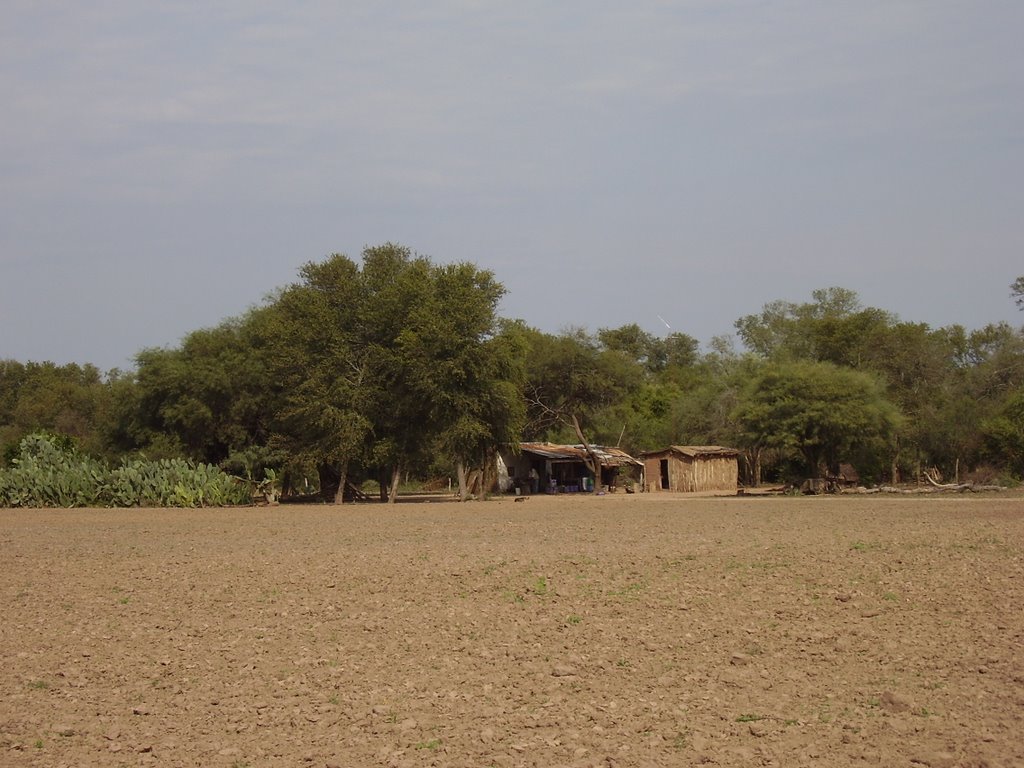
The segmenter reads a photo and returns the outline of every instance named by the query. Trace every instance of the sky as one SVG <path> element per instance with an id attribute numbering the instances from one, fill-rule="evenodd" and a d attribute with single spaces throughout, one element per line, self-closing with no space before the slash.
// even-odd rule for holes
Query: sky
<path id="1" fill-rule="evenodd" d="M 552 333 L 572 326 L 595 330 L 635 323 L 656 336 L 678 330 L 706 343 L 773 300 L 809 301 L 813 289 L 839 285 L 857 292 L 862 302 L 935 327 L 1024 321 L 1010 297 L 1009 284 L 1024 271 L 1024 4 L 1017 0 L 581 0 L 498 2 L 479 0 L 146 0 L 5 0 L 0 39 L 0 359 L 87 363 L 126 370 L 144 347 L 174 347 L 190 332 L 242 314 L 297 278 L 300 266 L 338 252 L 358 259 L 363 247 L 395 241 L 440 263 L 469 261 L 492 271 L 508 290 L 500 312 Z"/>

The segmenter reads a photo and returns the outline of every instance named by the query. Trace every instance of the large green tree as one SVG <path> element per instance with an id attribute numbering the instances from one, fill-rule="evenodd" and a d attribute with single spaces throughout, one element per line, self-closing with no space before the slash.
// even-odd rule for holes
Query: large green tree
<path id="1" fill-rule="evenodd" d="M 301 282 L 287 288 L 262 312 L 259 331 L 267 348 L 267 365 L 279 395 L 273 429 L 273 443 L 297 463 L 317 470 L 321 492 L 340 503 L 346 490 L 351 462 L 364 459 L 370 433 L 373 404 L 382 394 L 372 368 L 372 350 L 360 334 L 363 291 L 358 267 L 348 258 L 336 255 L 321 263 L 309 262 L 300 269 Z"/>
<path id="2" fill-rule="evenodd" d="M 334 500 L 341 502 L 352 467 L 379 474 L 389 502 L 394 501 L 403 468 L 426 462 L 429 453 L 441 446 L 456 462 L 478 461 L 487 448 L 516 435 L 523 410 L 518 388 L 522 369 L 521 347 L 499 322 L 496 311 L 504 290 L 491 273 L 469 264 L 438 265 L 400 245 L 387 244 L 363 250 L 361 265 L 338 253 L 322 263 L 309 263 L 300 271 L 302 281 L 286 289 L 267 309 L 266 330 L 270 364 L 281 388 L 280 439 L 292 452 L 300 451 L 321 468 L 322 488 L 335 487 Z"/>
<path id="3" fill-rule="evenodd" d="M 877 373 L 885 383 L 889 399 L 898 406 L 904 416 L 900 430 L 894 436 L 889 471 L 892 481 L 897 482 L 906 467 L 924 465 L 953 468 L 963 456 L 970 441 L 957 406 L 959 374 L 957 366 L 957 340 L 959 333 L 956 328 L 934 330 L 924 323 L 894 322 L 887 325 L 870 328 L 863 337 L 858 369 Z"/>
<path id="4" fill-rule="evenodd" d="M 93 365 L 41 363 L 0 360 L 0 449 L 5 455 L 14 453 L 20 440 L 27 434 L 41 430 L 65 434 L 76 439 L 82 449 L 95 454 L 106 454 L 105 427 L 110 412 L 112 382 L 120 377 L 119 371 L 112 371 L 105 376 Z"/>
<path id="5" fill-rule="evenodd" d="M 673 405 L 700 379 L 698 341 L 684 333 L 672 332 L 664 337 L 657 337 L 643 330 L 635 323 L 612 329 L 600 329 L 596 334 L 597 352 L 618 368 L 616 378 L 627 385 L 613 403 L 598 407 L 590 417 L 595 427 L 616 437 L 616 443 L 628 451 L 635 452 L 674 442 L 675 422 L 672 417 Z"/>
<path id="6" fill-rule="evenodd" d="M 740 439 L 747 445 L 794 451 L 801 457 L 808 477 L 817 477 L 822 470 L 837 473 L 840 462 L 854 459 L 865 450 L 875 453 L 884 450 L 900 421 L 898 410 L 886 397 L 884 386 L 875 376 L 826 363 L 798 362 L 794 363 L 766 363 L 748 380 L 733 415 L 740 429 Z"/>
<path id="7" fill-rule="evenodd" d="M 699 344 L 696 339 L 680 332 L 672 332 L 662 339 L 643 330 L 635 323 L 612 329 L 598 329 L 597 340 L 603 349 L 620 353 L 641 367 L 649 374 L 660 374 L 670 367 L 686 367 L 694 364 L 698 356 L 697 352 Z"/>
<path id="8" fill-rule="evenodd" d="M 215 464 L 223 464 L 236 455 L 261 453 L 268 440 L 273 393 L 259 337 L 255 330 L 255 313 L 242 318 L 227 321 L 216 327 L 191 332 L 178 348 L 151 348 L 138 352 L 135 397 L 135 414 L 121 411 L 125 422 L 120 429 L 125 448 L 136 448 L 154 455 L 184 455 L 195 460 Z"/>
<path id="9" fill-rule="evenodd" d="M 761 313 L 742 317 L 735 324 L 737 332 L 747 349 L 765 358 L 779 360 L 806 360 L 858 367 L 870 346 L 871 335 L 895 322 L 895 316 L 882 310 L 862 307 L 856 293 L 840 286 L 812 291 L 813 302 L 799 303 L 775 301 L 765 305 Z"/>
<path id="10" fill-rule="evenodd" d="M 599 341 L 582 329 L 570 329 L 556 336 L 536 331 L 530 332 L 526 387 L 528 423 L 527 437 L 533 439 L 565 438 L 569 433 L 585 447 L 587 468 L 595 477 L 595 493 L 600 489 L 601 459 L 590 449 L 595 440 L 606 436 L 613 444 L 619 441 L 612 436 L 615 429 L 608 419 L 609 413 L 640 389 L 642 371 L 635 360 L 621 350 L 604 348 Z"/>
<path id="11" fill-rule="evenodd" d="M 1005 467 L 1016 477 L 1024 477 L 1024 387 L 1010 395 L 997 413 L 983 422 L 984 448 L 986 456 L 996 464 Z"/>
<path id="12" fill-rule="evenodd" d="M 879 375 L 886 386 L 887 395 L 905 417 L 892 442 L 888 472 L 895 482 L 909 469 L 916 471 L 923 466 L 934 466 L 953 474 L 963 465 L 977 462 L 981 443 L 980 423 L 1021 379 L 1024 357 L 1019 354 L 1019 334 L 1006 324 L 991 325 L 969 334 L 957 326 L 934 329 L 923 323 L 902 322 L 893 313 L 862 307 L 855 293 L 840 287 L 813 291 L 813 301 L 801 304 L 780 301 L 767 304 L 760 314 L 744 316 L 735 325 L 746 347 L 763 359 L 779 362 L 790 361 L 826 362 Z"/>

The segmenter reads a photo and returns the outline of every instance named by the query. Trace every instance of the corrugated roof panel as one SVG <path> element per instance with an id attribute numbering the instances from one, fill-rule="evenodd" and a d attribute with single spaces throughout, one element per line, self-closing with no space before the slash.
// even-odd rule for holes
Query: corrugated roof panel
<path id="1" fill-rule="evenodd" d="M 672 452 L 678 453 L 691 458 L 711 456 L 718 456 L 727 457 L 738 456 L 739 452 L 737 449 L 719 446 L 685 446 L 673 445 L 666 448 L 654 451 L 647 451 L 639 455 L 650 456 Z"/>
<path id="2" fill-rule="evenodd" d="M 571 445 L 562 445 L 547 443 L 519 443 L 520 450 L 552 460 L 562 460 L 585 461 L 587 454 L 585 447 L 581 444 Z M 628 464 L 642 465 L 642 463 L 619 448 L 590 445 L 591 451 L 607 466 L 620 466 Z"/>
<path id="3" fill-rule="evenodd" d="M 738 450 L 719 446 L 678 446 L 672 445 L 671 449 L 690 457 L 709 456 L 713 455 L 730 456 L 738 455 Z"/>

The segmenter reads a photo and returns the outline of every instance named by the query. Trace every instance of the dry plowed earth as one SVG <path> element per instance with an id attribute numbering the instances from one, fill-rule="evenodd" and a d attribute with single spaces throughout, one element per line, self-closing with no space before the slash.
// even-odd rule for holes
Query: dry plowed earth
<path id="1" fill-rule="evenodd" d="M 685 766 L 1024 766 L 1024 500 L 1018 495 L 893 498 L 699 498 L 656 494 L 448 503 L 208 510 L 0 510 L 0 766 Z"/>

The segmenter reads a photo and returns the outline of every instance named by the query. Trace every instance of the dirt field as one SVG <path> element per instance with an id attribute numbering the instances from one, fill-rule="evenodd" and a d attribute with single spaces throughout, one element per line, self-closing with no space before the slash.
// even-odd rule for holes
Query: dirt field
<path id="1" fill-rule="evenodd" d="M 661 494 L 449 503 L 182 511 L 152 510 L 0 511 L 0 765 L 7 766 L 645 766 L 1024 766 L 1024 499 L 1020 495 L 905 498 L 694 499 Z"/>

